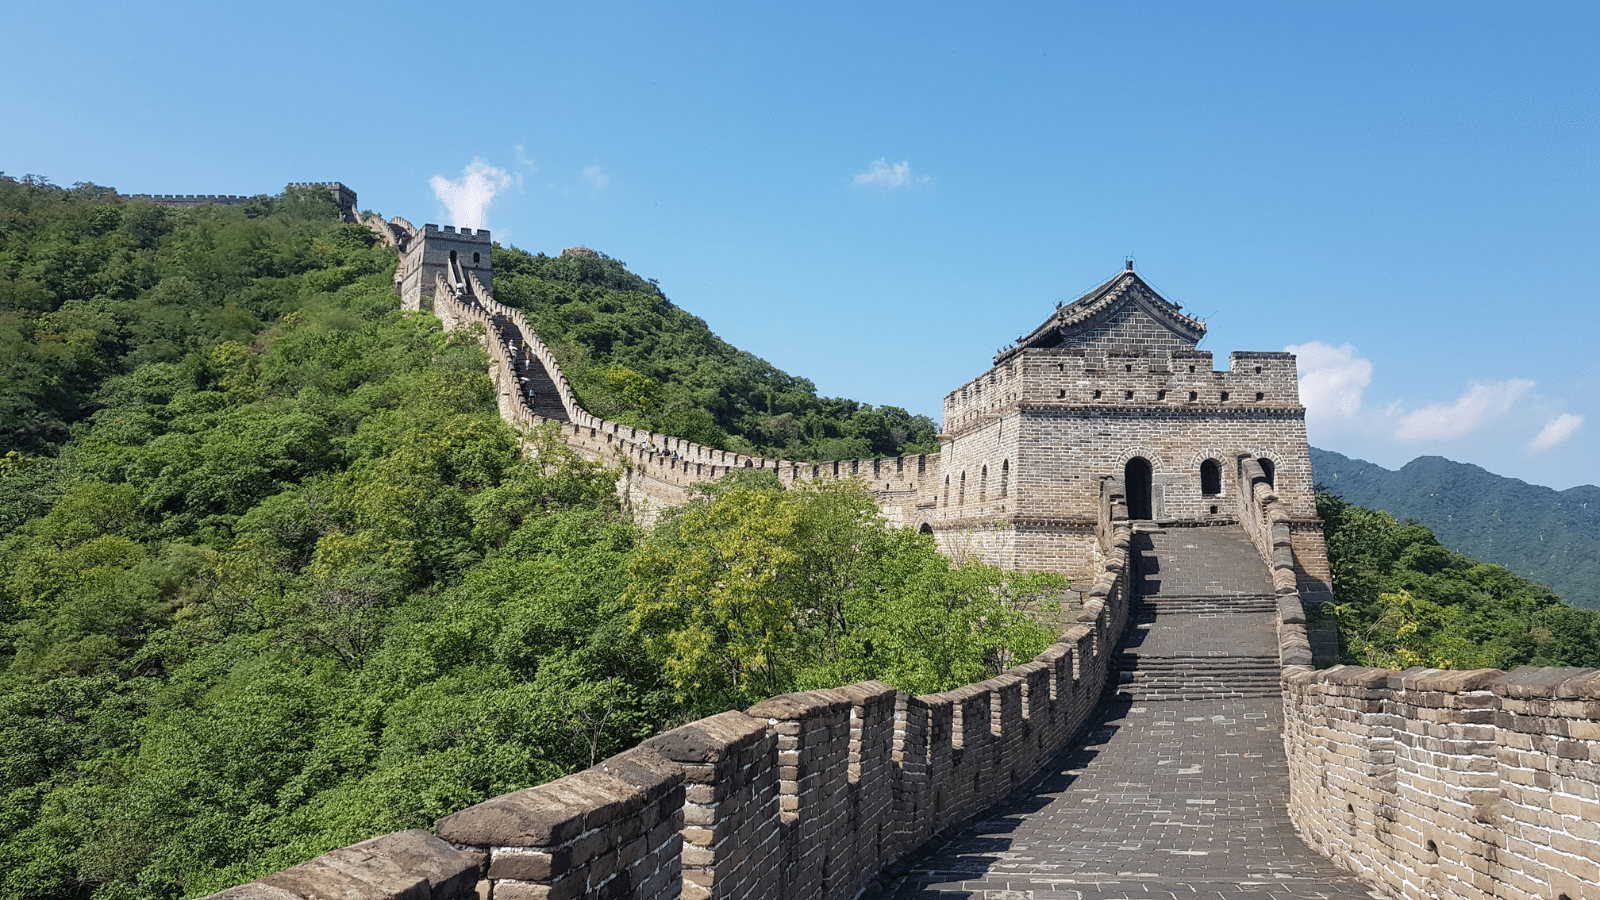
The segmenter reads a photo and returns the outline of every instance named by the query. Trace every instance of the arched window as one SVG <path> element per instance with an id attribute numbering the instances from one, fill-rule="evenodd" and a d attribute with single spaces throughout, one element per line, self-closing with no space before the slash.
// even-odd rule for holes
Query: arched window
<path id="1" fill-rule="evenodd" d="M 1008 493 L 1009 467 L 1009 461 L 1007 460 L 1002 463 L 1000 482 L 999 496 L 1003 499 L 1007 497 Z"/>
<path id="2" fill-rule="evenodd" d="M 958 490 L 958 506 L 963 506 L 965 502 L 965 492 L 966 476 L 963 470 L 960 475 Z"/>
<path id="3" fill-rule="evenodd" d="M 986 501 L 987 497 L 986 483 L 987 481 L 987 467 L 985 464 L 981 470 L 979 484 L 979 502 Z"/>
<path id="4" fill-rule="evenodd" d="M 946 475 L 944 484 L 943 505 L 944 507 L 948 507 L 949 503 L 950 483 L 950 477 Z"/>
<path id="5" fill-rule="evenodd" d="M 457 259 L 457 253 L 454 249 L 449 252 L 449 260 L 452 264 L 456 263 Z"/>
<path id="6" fill-rule="evenodd" d="M 1130 519 L 1139 520 L 1148 520 L 1153 518 L 1152 509 L 1152 471 L 1150 463 L 1144 458 L 1135 456 L 1125 464 L 1125 479 L 1126 499 Z"/>
<path id="7" fill-rule="evenodd" d="M 480 252 L 473 252 L 473 263 L 476 267 L 476 265 L 480 264 Z"/>
<path id="8" fill-rule="evenodd" d="M 1201 491 L 1204 496 L 1214 496 L 1221 493 L 1221 474 L 1220 463 L 1214 459 L 1207 459 L 1201 463 L 1200 471 Z"/>
<path id="9" fill-rule="evenodd" d="M 1275 486 L 1275 465 L 1272 460 L 1265 458 L 1259 458 L 1258 461 L 1269 486 Z"/>
<path id="10" fill-rule="evenodd" d="M 924 522 L 919 529 L 919 533 L 923 534 L 932 535 L 933 531 L 930 524 Z"/>

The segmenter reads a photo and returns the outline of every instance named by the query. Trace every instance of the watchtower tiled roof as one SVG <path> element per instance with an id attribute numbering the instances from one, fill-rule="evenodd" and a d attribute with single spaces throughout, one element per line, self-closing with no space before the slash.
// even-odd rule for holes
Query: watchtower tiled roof
<path id="1" fill-rule="evenodd" d="M 1134 271 L 1131 263 L 1112 278 L 1071 302 L 1059 307 L 1042 324 L 1011 347 L 996 355 L 993 362 L 998 366 L 1022 350 L 1077 347 L 1124 352 L 1152 352 L 1165 355 L 1176 349 L 1194 349 L 1207 330 L 1204 322 L 1183 314 L 1178 306 L 1160 295 Z"/>

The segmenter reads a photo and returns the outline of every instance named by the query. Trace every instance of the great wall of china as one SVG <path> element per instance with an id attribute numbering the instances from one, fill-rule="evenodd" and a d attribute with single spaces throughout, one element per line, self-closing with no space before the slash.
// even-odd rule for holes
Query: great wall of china
<path id="1" fill-rule="evenodd" d="M 1093 406 L 1103 393 L 1130 401 L 1142 390 L 1193 402 L 1206 390 L 1264 405 L 1255 412 L 1215 405 L 1211 444 L 1165 444 L 1158 428 L 1129 436 L 1130 451 L 1091 461 L 1098 475 L 1073 488 L 1071 507 L 1032 521 L 1001 505 L 1025 484 L 1022 456 L 1008 456 L 989 493 L 986 463 L 928 457 L 815 464 L 739 456 L 600 420 L 582 410 L 552 355 L 518 312 L 492 300 L 487 235 L 368 217 L 364 222 L 402 255 L 396 283 L 408 308 L 430 308 L 448 328 L 481 326 L 503 415 L 519 428 L 556 420 L 566 442 L 583 455 L 627 462 L 620 490 L 643 518 L 683 500 L 690 485 L 745 468 L 769 468 L 786 480 L 857 477 L 867 481 L 891 522 L 932 531 L 943 543 L 967 532 L 999 562 L 1052 565 L 1060 555 L 1030 551 L 1016 533 L 1052 534 L 1077 557 L 1067 571 L 1089 587 L 1078 621 L 1049 650 L 993 679 L 941 694 L 912 697 L 876 681 L 786 696 L 684 725 L 582 772 L 487 801 L 441 820 L 434 833 L 410 831 L 374 838 L 214 896 L 239 899 L 384 898 L 845 898 L 891 888 L 916 854 L 1080 748 L 1115 682 L 1141 677 L 1117 657 L 1119 642 L 1163 621 L 1151 605 L 1167 550 L 1134 543 L 1141 535 L 1237 529 L 1260 560 L 1277 683 L 1266 702 L 1281 713 L 1288 816 L 1309 845 L 1383 895 L 1408 898 L 1600 899 L 1600 670 L 1546 669 L 1400 672 L 1345 666 L 1314 670 L 1305 606 L 1330 598 L 1319 525 L 1303 506 L 1311 481 L 1294 450 L 1305 443 L 1291 356 L 1235 353 L 1228 373 L 1210 373 L 1210 355 L 1176 348 L 1134 379 L 1134 354 L 1079 361 L 1076 377 L 1047 385 L 1012 358 L 946 397 L 946 430 L 1003 434 L 1006 418 L 989 413 L 1030 390 L 1045 419 L 1069 414 L 1040 400 L 1072 400 L 1073 414 L 1114 420 L 1129 410 Z M 949 499 L 947 477 L 974 472 L 973 499 L 1010 516 L 1006 528 L 987 528 Z M 1040 896 L 1153 897 L 1149 872 L 1133 893 L 1073 891 Z M 1195 685 L 1202 698 L 1253 696 L 1228 687 Z M 946 896 L 1034 896 L 1007 888 Z M 1074 353 L 1032 357 L 1065 370 Z M 1145 403 L 1152 421 L 1186 413 Z M 1192 491 L 1173 472 L 1186 468 L 1198 475 Z M 1157 694 L 1148 703 L 1179 703 L 1180 693 Z M 423 270 L 429 240 L 439 257 Z M 1288 437 L 1249 431 L 1277 427 Z"/>

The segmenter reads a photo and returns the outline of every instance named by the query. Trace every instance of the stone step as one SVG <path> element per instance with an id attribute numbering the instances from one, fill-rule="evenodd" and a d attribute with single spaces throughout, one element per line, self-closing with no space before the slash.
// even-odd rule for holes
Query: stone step
<path id="1" fill-rule="evenodd" d="M 1201 691 L 1170 692 L 1158 691 L 1126 690 L 1119 688 L 1118 694 L 1143 702 L 1186 702 L 1219 700 L 1273 698 L 1281 696 L 1281 691 L 1277 689 L 1261 689 L 1218 691 L 1211 692 Z"/>
<path id="2" fill-rule="evenodd" d="M 1276 674 L 1280 668 L 1277 660 L 1265 661 L 1258 663 L 1208 663 L 1194 660 L 1162 661 L 1158 662 L 1133 660 L 1124 661 L 1119 660 L 1113 663 L 1114 668 L 1123 671 L 1140 671 L 1152 673 L 1168 673 L 1173 672 L 1201 674 L 1224 672 L 1258 672 Z"/>
<path id="3" fill-rule="evenodd" d="M 1173 685 L 1182 686 L 1188 684 L 1235 684 L 1279 683 L 1281 675 L 1277 673 L 1191 673 L 1165 673 L 1155 674 L 1132 671 L 1117 672 L 1118 683 L 1135 683 L 1153 685 Z"/>
<path id="4" fill-rule="evenodd" d="M 1151 653 L 1138 653 L 1122 652 L 1112 657 L 1112 665 L 1135 668 L 1202 669 L 1210 668 L 1247 669 L 1261 668 L 1278 669 L 1278 653 L 1253 653 L 1236 657 L 1211 657 L 1207 655 L 1155 655 Z"/>
<path id="5" fill-rule="evenodd" d="M 1126 681 L 1159 682 L 1180 684 L 1189 681 L 1211 683 L 1222 681 L 1270 681 L 1275 683 L 1280 679 L 1281 671 L 1276 669 L 1202 671 L 1173 669 L 1162 671 L 1136 670 L 1118 670 L 1119 680 Z"/>
<path id="6" fill-rule="evenodd" d="M 1250 612 L 1275 610 L 1277 606 L 1276 598 L 1250 595 L 1194 597 L 1177 598 L 1161 595 L 1142 598 L 1134 605 L 1134 609 L 1154 609 L 1181 614 L 1192 611 L 1213 610 L 1228 612 Z"/>

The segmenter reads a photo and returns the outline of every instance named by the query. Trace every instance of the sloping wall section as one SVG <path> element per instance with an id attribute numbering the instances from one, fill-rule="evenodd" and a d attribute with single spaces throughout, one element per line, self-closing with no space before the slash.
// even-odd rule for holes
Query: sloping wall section
<path id="1" fill-rule="evenodd" d="M 431 307 L 447 328 L 481 326 L 490 356 L 499 409 L 509 423 L 531 428 L 549 421 L 558 421 L 564 441 L 582 456 L 624 466 L 619 490 L 637 518 L 648 525 L 661 510 L 686 503 L 690 486 L 715 480 L 736 469 L 768 469 L 785 482 L 858 478 L 864 480 L 887 520 L 895 526 L 920 525 L 919 510 L 931 505 L 932 487 L 938 475 L 939 455 L 808 463 L 756 457 L 710 448 L 679 438 L 615 423 L 592 415 L 580 405 L 551 350 L 539 338 L 520 311 L 497 302 L 473 273 L 456 270 L 460 292 L 442 274 L 435 278 Z M 528 384 L 545 383 L 553 389 L 558 406 L 536 391 L 530 394 Z"/>

